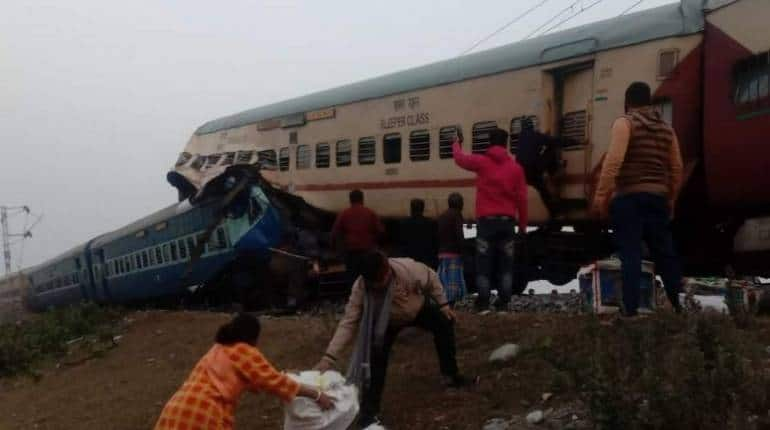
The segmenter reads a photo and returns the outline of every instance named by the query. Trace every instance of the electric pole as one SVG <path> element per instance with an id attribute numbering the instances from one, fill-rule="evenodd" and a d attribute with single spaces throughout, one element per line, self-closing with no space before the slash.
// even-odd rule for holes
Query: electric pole
<path id="1" fill-rule="evenodd" d="M 0 206 L 0 229 L 2 229 L 2 244 L 5 270 L 5 274 L 10 274 L 11 270 L 11 243 L 10 241 L 12 237 L 21 237 L 23 240 L 32 237 L 31 232 L 31 227 L 27 228 L 26 223 L 23 231 L 18 234 L 12 234 L 9 229 L 9 214 L 25 213 L 28 217 L 30 214 L 30 210 L 28 206 L 8 207 L 10 206 Z"/>
<path id="2" fill-rule="evenodd" d="M 5 273 L 10 274 L 11 264 L 10 241 L 10 234 L 8 230 L 8 221 L 7 208 L 4 206 L 0 206 L 0 226 L 2 229 L 2 233 L 3 251 L 5 267 Z"/>

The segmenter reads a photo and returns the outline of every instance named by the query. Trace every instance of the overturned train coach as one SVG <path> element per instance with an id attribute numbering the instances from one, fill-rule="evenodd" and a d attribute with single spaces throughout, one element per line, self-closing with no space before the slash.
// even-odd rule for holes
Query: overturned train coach
<path id="1" fill-rule="evenodd" d="M 349 189 L 364 189 L 368 205 L 390 221 L 408 216 L 410 198 L 425 199 L 427 215 L 435 216 L 445 209 L 447 194 L 458 191 L 466 198 L 466 219 L 473 219 L 474 176 L 453 166 L 451 142 L 459 126 L 466 132 L 465 150 L 480 153 L 488 147 L 488 130 L 496 126 L 510 131 L 510 151 L 515 155 L 523 118 L 529 118 L 539 130 L 562 142 L 556 170 L 548 180 L 560 216 L 550 213 L 537 189 L 529 187 L 530 221 L 541 227 L 528 239 L 528 278 L 547 278 L 557 282 L 573 278 L 577 265 L 609 251 L 603 241 L 594 239 L 607 230 L 589 216 L 588 209 L 602 157 L 607 151 L 612 120 L 623 114 L 625 89 L 634 81 L 646 82 L 654 89 L 655 103 L 678 134 L 685 167 L 685 187 L 677 205 L 674 227 L 690 272 L 719 272 L 739 255 L 745 271 L 767 274 L 770 265 L 761 264 L 770 247 L 770 146 L 770 67 L 769 2 L 765 0 L 683 0 L 677 3 L 635 13 L 261 107 L 207 122 L 194 132 L 169 177 L 183 196 L 193 193 L 229 164 L 258 164 L 270 168 L 264 176 L 275 187 L 305 200 L 309 207 L 333 214 L 346 208 Z"/>
<path id="2" fill-rule="evenodd" d="M 231 295 L 228 299 L 244 301 L 239 295 L 248 294 L 260 269 L 265 267 L 272 247 L 279 243 L 281 217 L 273 203 L 275 189 L 265 185 L 257 170 L 250 166 L 234 166 L 223 172 L 192 198 L 172 205 L 122 228 L 99 236 L 52 259 L 25 271 L 29 285 L 24 292 L 24 304 L 33 311 L 90 301 L 100 303 L 131 303 L 170 297 L 176 298 L 208 289 L 207 293 Z M 228 277 L 227 288 L 219 286 L 222 277 Z"/>

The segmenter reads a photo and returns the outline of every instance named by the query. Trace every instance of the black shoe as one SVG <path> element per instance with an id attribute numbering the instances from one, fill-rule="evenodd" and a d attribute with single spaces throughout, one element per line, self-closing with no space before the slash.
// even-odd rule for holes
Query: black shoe
<path id="1" fill-rule="evenodd" d="M 442 377 L 442 382 L 445 388 L 460 388 L 464 387 L 468 385 L 468 381 L 462 375 L 459 374 L 451 376 L 446 376 Z"/>

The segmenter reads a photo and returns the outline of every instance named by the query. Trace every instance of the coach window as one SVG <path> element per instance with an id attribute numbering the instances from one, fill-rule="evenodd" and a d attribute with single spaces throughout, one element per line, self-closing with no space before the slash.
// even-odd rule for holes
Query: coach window
<path id="1" fill-rule="evenodd" d="M 170 244 L 170 256 L 172 261 L 176 261 L 178 259 L 177 248 L 177 243 L 174 241 L 173 240 Z"/>
<path id="2" fill-rule="evenodd" d="M 141 259 L 140 255 L 138 253 L 134 255 L 135 265 L 136 269 L 138 270 L 142 268 Z"/>
<path id="3" fill-rule="evenodd" d="M 210 167 L 216 165 L 221 160 L 222 156 L 222 154 L 212 154 L 208 156 L 208 159 L 205 167 Z"/>
<path id="4" fill-rule="evenodd" d="M 227 239 L 226 234 L 223 228 L 219 227 L 216 231 L 215 235 L 210 238 L 208 245 L 210 251 L 225 249 L 227 248 Z"/>
<path id="5" fill-rule="evenodd" d="M 472 152 L 477 154 L 481 153 L 485 153 L 489 146 L 490 138 L 490 131 L 498 126 L 495 121 L 485 121 L 476 123 L 473 125 L 472 134 Z"/>
<path id="6" fill-rule="evenodd" d="M 125 268 L 122 259 L 118 259 L 120 260 L 117 260 L 118 264 L 118 272 L 119 274 L 123 274 L 125 272 Z"/>
<path id="7" fill-rule="evenodd" d="M 524 123 L 527 121 L 532 125 L 533 130 L 538 130 L 538 118 L 534 115 L 527 116 L 522 116 L 516 117 L 511 120 L 510 127 L 510 152 L 515 155 L 519 142 L 520 134 L 523 128 Z"/>
<path id="8" fill-rule="evenodd" d="M 766 52 L 748 58 L 737 63 L 734 68 L 734 100 L 735 104 L 741 107 L 757 107 L 758 102 L 762 102 L 763 107 L 768 105 L 770 94 L 770 52 Z"/>
<path id="9" fill-rule="evenodd" d="M 336 143 L 336 166 L 340 167 L 347 166 L 351 166 L 352 150 L 352 146 L 350 140 L 341 140 Z"/>
<path id="10" fill-rule="evenodd" d="M 661 118 L 669 125 L 673 125 L 673 105 L 670 99 L 660 99 L 654 101 L 654 105 L 661 115 Z"/>
<path id="11" fill-rule="evenodd" d="M 658 79 L 663 79 L 667 78 L 671 75 L 675 68 L 677 64 L 679 55 L 679 50 L 675 49 L 670 49 L 668 50 L 664 50 L 659 53 L 658 60 Z"/>
<path id="12" fill-rule="evenodd" d="M 234 152 L 226 152 L 223 157 L 223 160 L 222 165 L 232 165 L 235 161 L 235 157 L 236 153 Z"/>
<path id="13" fill-rule="evenodd" d="M 268 170 L 275 170 L 278 166 L 278 160 L 275 154 L 275 149 L 266 149 L 266 150 L 257 152 L 257 164 L 262 168 Z M 252 156 L 252 151 L 243 151 L 249 153 L 248 157 L 241 163 L 250 163 Z"/>
<path id="14" fill-rule="evenodd" d="M 209 246 L 207 245 L 209 244 L 204 241 L 205 238 L 203 233 L 201 233 L 196 236 L 196 243 L 200 246 L 202 243 L 202 250 L 201 254 L 207 254 L 210 250 Z"/>
<path id="15" fill-rule="evenodd" d="M 177 241 L 179 251 L 179 255 L 181 260 L 185 260 L 187 257 L 187 249 L 185 245 L 184 240 L 181 240 Z"/>
<path id="16" fill-rule="evenodd" d="M 191 236 L 186 239 L 187 243 L 187 248 L 189 252 L 190 257 L 192 258 L 192 256 L 195 251 L 196 244 L 195 239 Z"/>
<path id="17" fill-rule="evenodd" d="M 311 166 L 311 153 L 309 145 L 299 145 L 296 149 L 296 167 L 298 170 L 307 169 Z"/>
<path id="18" fill-rule="evenodd" d="M 274 170 L 277 166 L 276 150 L 264 150 L 257 153 L 257 161 L 262 168 L 269 170 Z M 247 164 L 251 157 L 249 154 L 249 160 L 243 161 Z"/>
<path id="19" fill-rule="evenodd" d="M 328 168 L 330 165 L 330 145 L 327 143 L 318 143 L 316 146 L 316 168 Z"/>
<path id="20" fill-rule="evenodd" d="M 430 135 L 428 130 L 415 130 L 410 133 L 410 141 L 409 145 L 410 159 L 413 161 L 428 161 L 430 158 Z"/>
<path id="21" fill-rule="evenodd" d="M 358 160 L 360 165 L 370 165 L 375 163 L 376 157 L 375 149 L 376 143 L 374 137 L 364 137 L 359 140 L 358 145 Z"/>
<path id="22" fill-rule="evenodd" d="M 385 164 L 400 163 L 401 161 L 401 135 L 398 133 L 391 133 L 393 134 L 388 134 L 383 137 L 383 159 Z"/>
<path id="23" fill-rule="evenodd" d="M 440 128 L 439 133 L 439 158 L 442 159 L 452 158 L 453 156 L 452 146 L 457 135 L 457 130 L 458 130 L 456 126 L 448 126 Z"/>
<path id="24" fill-rule="evenodd" d="M 236 157 L 236 163 L 241 164 L 248 164 L 253 156 L 254 151 L 238 151 Z M 273 155 L 273 162 L 275 162 L 275 151 L 272 151 Z M 261 151 L 264 152 L 268 152 L 266 151 Z"/>
<path id="25" fill-rule="evenodd" d="M 289 147 L 284 147 L 286 148 L 281 148 L 279 154 L 279 165 L 280 171 L 287 171 L 289 170 L 290 162 Z"/>
<path id="26" fill-rule="evenodd" d="M 170 256 L 169 243 L 168 245 L 167 243 L 162 245 L 163 257 L 163 261 L 165 262 L 169 262 L 170 260 Z"/>
<path id="27" fill-rule="evenodd" d="M 125 256 L 127 257 L 124 257 L 124 262 L 126 269 L 128 272 L 132 272 L 134 269 L 133 265 L 133 261 L 129 256 Z"/>
<path id="28" fill-rule="evenodd" d="M 561 131 L 561 137 L 567 139 L 567 145 L 578 145 L 586 143 L 586 136 L 587 112 L 584 110 L 566 113 L 562 116 L 560 129 Z"/>
<path id="29" fill-rule="evenodd" d="M 148 252 L 145 250 L 143 250 L 141 256 L 142 254 L 142 266 L 146 268 L 147 267 L 149 266 L 149 259 Z"/>

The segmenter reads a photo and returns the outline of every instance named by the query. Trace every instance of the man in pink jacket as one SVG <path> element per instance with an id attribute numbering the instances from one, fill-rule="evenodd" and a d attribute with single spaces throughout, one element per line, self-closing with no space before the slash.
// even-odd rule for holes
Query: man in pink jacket
<path id="1" fill-rule="evenodd" d="M 476 304 L 477 310 L 482 311 L 489 307 L 490 291 L 494 282 L 499 298 L 495 306 L 500 310 L 507 310 L 511 298 L 513 285 L 514 244 L 516 219 L 518 219 L 519 235 L 525 235 L 527 225 L 527 186 L 523 169 L 511 156 L 508 151 L 508 133 L 501 129 L 497 128 L 490 131 L 490 146 L 484 154 L 463 154 L 460 138 L 456 139 L 453 145 L 453 156 L 456 164 L 462 168 L 476 173 L 477 265 L 477 277 L 476 281 L 479 295 Z"/>

